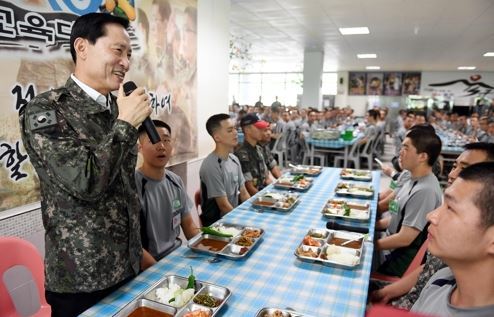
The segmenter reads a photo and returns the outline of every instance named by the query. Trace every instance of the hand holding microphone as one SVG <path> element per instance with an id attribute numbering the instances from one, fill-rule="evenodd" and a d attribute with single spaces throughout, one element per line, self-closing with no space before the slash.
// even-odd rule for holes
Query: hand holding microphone
<path id="1" fill-rule="evenodd" d="M 152 121 L 149 116 L 152 111 L 150 105 L 148 96 L 142 87 L 138 88 L 134 82 L 130 81 L 121 86 L 118 93 L 117 102 L 119 109 L 119 114 L 118 119 L 125 121 L 137 128 L 142 123 L 144 126 L 150 140 L 154 144 L 160 142 L 160 137 Z"/>

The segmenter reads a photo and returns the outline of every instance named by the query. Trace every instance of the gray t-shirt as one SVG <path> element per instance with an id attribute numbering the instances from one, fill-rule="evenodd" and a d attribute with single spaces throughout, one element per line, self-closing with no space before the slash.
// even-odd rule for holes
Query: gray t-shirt
<path id="1" fill-rule="evenodd" d="M 396 194 L 396 200 L 399 206 L 399 210 L 397 214 L 392 214 L 392 218 L 389 226 L 387 230 L 389 236 L 398 232 L 400 219 L 403 217 L 402 225 L 415 228 L 421 231 L 424 229 L 427 223 L 426 216 L 429 212 L 439 207 L 442 201 L 442 193 L 439 182 L 434 174 L 431 173 L 423 177 L 416 179 L 410 178 L 405 182 L 400 190 Z"/>
<path id="2" fill-rule="evenodd" d="M 204 160 L 200 168 L 201 196 L 201 203 L 202 213 L 201 218 L 203 225 L 207 226 L 220 219 L 221 215 L 220 211 L 215 199 L 217 197 L 222 197 L 226 196 L 232 206 L 236 207 L 238 204 L 240 188 L 244 185 L 245 181 L 239 160 L 234 154 L 229 154 L 227 160 L 220 159 L 213 151 Z"/>
<path id="3" fill-rule="evenodd" d="M 157 260 L 175 244 L 175 240 L 180 234 L 180 230 L 181 220 L 190 213 L 193 203 L 187 194 L 185 187 L 181 178 L 173 172 L 167 170 L 165 176 L 160 180 L 156 180 L 146 177 L 139 171 L 135 171 L 135 179 L 142 208 L 148 243 L 148 250 Z M 144 241 L 142 245 L 146 245 Z"/>
<path id="4" fill-rule="evenodd" d="M 442 201 L 442 194 L 439 183 L 435 175 L 431 173 L 418 179 L 411 178 L 403 184 L 402 188 L 397 192 L 395 202 L 395 209 L 390 207 L 391 221 L 383 237 L 390 236 L 399 232 L 402 226 L 412 227 L 420 231 L 419 235 L 414 239 L 410 245 L 392 250 L 383 250 L 380 254 L 380 262 L 383 264 L 378 268 L 378 272 L 389 275 L 398 276 L 402 276 L 413 259 L 422 244 L 426 238 L 426 232 L 425 230 L 427 223 L 426 217 L 428 213 L 439 207 Z"/>
<path id="5" fill-rule="evenodd" d="M 413 306 L 411 310 L 416 312 L 440 316 L 465 317 L 490 317 L 494 316 L 494 305 L 470 308 L 461 308 L 452 306 L 450 302 L 451 295 L 456 287 L 456 281 L 450 268 L 446 267 L 437 272 L 429 281 L 417 301 Z"/>

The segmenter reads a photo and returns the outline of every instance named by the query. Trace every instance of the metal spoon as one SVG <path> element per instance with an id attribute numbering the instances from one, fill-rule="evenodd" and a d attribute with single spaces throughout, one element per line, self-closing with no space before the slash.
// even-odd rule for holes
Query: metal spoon
<path id="1" fill-rule="evenodd" d="M 366 240 L 368 235 L 369 234 L 364 234 L 366 235 L 359 236 L 350 240 L 346 241 L 341 244 L 341 246 L 344 246 L 352 242 L 357 241 L 361 239 Z"/>
<path id="2" fill-rule="evenodd" d="M 221 259 L 217 257 L 211 257 L 207 258 L 203 256 L 191 255 L 183 255 L 182 257 L 190 259 L 201 259 L 206 261 L 210 263 L 216 263 L 221 262 Z"/>

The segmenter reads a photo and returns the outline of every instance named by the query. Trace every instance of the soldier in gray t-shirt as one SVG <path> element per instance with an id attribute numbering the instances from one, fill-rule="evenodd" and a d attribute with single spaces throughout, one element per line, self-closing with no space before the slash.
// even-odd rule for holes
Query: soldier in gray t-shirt
<path id="1" fill-rule="evenodd" d="M 143 246 L 157 261 L 180 245 L 179 237 L 181 227 L 185 236 L 188 240 L 199 233 L 198 225 L 195 224 L 190 212 L 193 208 L 193 204 L 187 193 L 182 180 L 178 175 L 165 169 L 172 152 L 171 135 L 171 128 L 165 123 L 159 120 L 153 120 L 161 140 L 154 145 L 150 141 L 143 126 L 138 128 L 139 140 L 139 150 L 143 158 L 143 164 L 135 173 L 135 181 L 141 204 L 141 238 Z"/>
<path id="2" fill-rule="evenodd" d="M 206 157 L 202 163 L 200 170 L 201 194 L 201 207 L 202 211 L 201 218 L 203 225 L 208 226 L 218 220 L 224 215 L 229 212 L 241 202 L 247 200 L 250 196 L 245 187 L 245 182 L 240 163 L 237 157 L 232 154 L 233 150 L 238 143 L 237 132 L 228 114 L 217 114 L 209 118 L 206 123 L 206 128 L 208 132 L 213 138 L 216 144 L 215 150 Z"/>

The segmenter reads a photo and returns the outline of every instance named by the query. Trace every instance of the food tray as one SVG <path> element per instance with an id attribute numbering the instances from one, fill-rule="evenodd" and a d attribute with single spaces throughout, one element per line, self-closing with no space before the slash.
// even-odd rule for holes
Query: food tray
<path id="1" fill-rule="evenodd" d="M 128 304 L 114 316 L 117 317 L 127 317 L 136 309 L 140 307 L 147 307 L 159 311 L 165 316 L 171 316 L 184 317 L 187 313 L 198 310 L 201 310 L 209 312 L 211 316 L 215 316 L 217 312 L 221 309 L 231 295 L 229 288 L 201 281 L 195 281 L 194 296 L 181 307 L 173 307 L 173 305 L 161 303 L 156 296 L 156 291 L 158 288 L 167 287 L 173 283 L 174 283 L 185 289 L 188 283 L 188 278 L 175 275 L 168 275 L 163 278 L 154 284 L 151 288 L 147 290 L 140 296 Z M 217 300 L 215 307 L 209 307 L 195 303 L 195 300 L 204 293 L 213 297 Z"/>
<path id="2" fill-rule="evenodd" d="M 374 190 L 372 185 L 365 185 L 349 183 L 342 182 L 337 185 L 335 190 L 336 194 L 344 196 L 348 196 L 361 198 L 372 199 L 374 195 Z"/>
<path id="3" fill-rule="evenodd" d="M 190 240 L 189 241 L 187 246 L 192 250 L 196 252 L 222 256 L 234 260 L 242 259 L 252 252 L 255 247 L 260 241 L 264 234 L 264 230 L 260 228 L 239 225 L 220 222 L 211 226 L 214 228 L 218 228 L 219 226 L 235 228 L 240 232 L 232 237 L 223 237 L 202 233 L 197 235 Z M 248 245 L 239 245 L 239 243 L 243 244 L 243 242 L 251 243 Z"/>
<path id="4" fill-rule="evenodd" d="M 261 309 L 256 313 L 255 317 L 272 317 L 277 316 L 286 317 L 312 317 L 308 315 L 296 312 L 296 311 L 289 309 L 285 309 L 266 307 Z M 278 315 L 275 315 L 275 313 L 278 313 Z"/>
<path id="5" fill-rule="evenodd" d="M 360 181 L 371 181 L 372 179 L 372 172 L 368 170 L 352 169 L 345 169 L 345 168 L 341 170 L 340 175 L 341 179 L 346 179 Z"/>
<path id="6" fill-rule="evenodd" d="M 312 186 L 313 182 L 312 178 L 308 178 L 304 176 L 302 176 L 298 175 L 303 179 L 294 181 L 295 176 L 287 176 L 289 177 L 284 176 L 280 177 L 274 184 L 274 187 L 280 189 L 284 189 L 298 191 L 306 191 Z"/>
<path id="7" fill-rule="evenodd" d="M 321 264 L 331 266 L 347 269 L 354 269 L 359 266 L 363 252 L 364 240 L 364 235 L 352 232 L 322 229 L 310 229 L 300 244 L 295 251 L 295 255 L 302 261 L 323 263 Z M 345 246 L 339 246 L 342 242 L 360 237 L 360 240 L 352 242 Z M 302 252 L 309 252 L 313 255 L 306 254 L 302 254 Z M 315 246 L 314 242 L 320 244 Z M 328 250 L 331 255 L 328 257 Z"/>
<path id="8" fill-rule="evenodd" d="M 283 192 L 269 191 L 256 198 L 252 203 L 253 207 L 260 210 L 271 210 L 275 211 L 288 212 L 292 210 L 300 201 L 299 194 L 295 193 L 287 192 Z"/>
<path id="9" fill-rule="evenodd" d="M 326 203 L 321 212 L 323 216 L 330 217 L 337 217 L 345 219 L 350 219 L 354 220 L 365 221 L 369 220 L 370 212 L 370 207 L 369 203 L 364 203 L 353 201 L 346 200 L 342 199 L 329 199 Z M 345 211 L 344 206 L 345 202 L 350 209 L 350 215 L 345 215 Z"/>
<path id="10" fill-rule="evenodd" d="M 322 167 L 318 166 L 302 165 L 296 165 L 295 167 L 291 168 L 290 173 L 293 174 L 297 175 L 301 174 L 314 177 L 320 175 L 322 171 Z"/>

